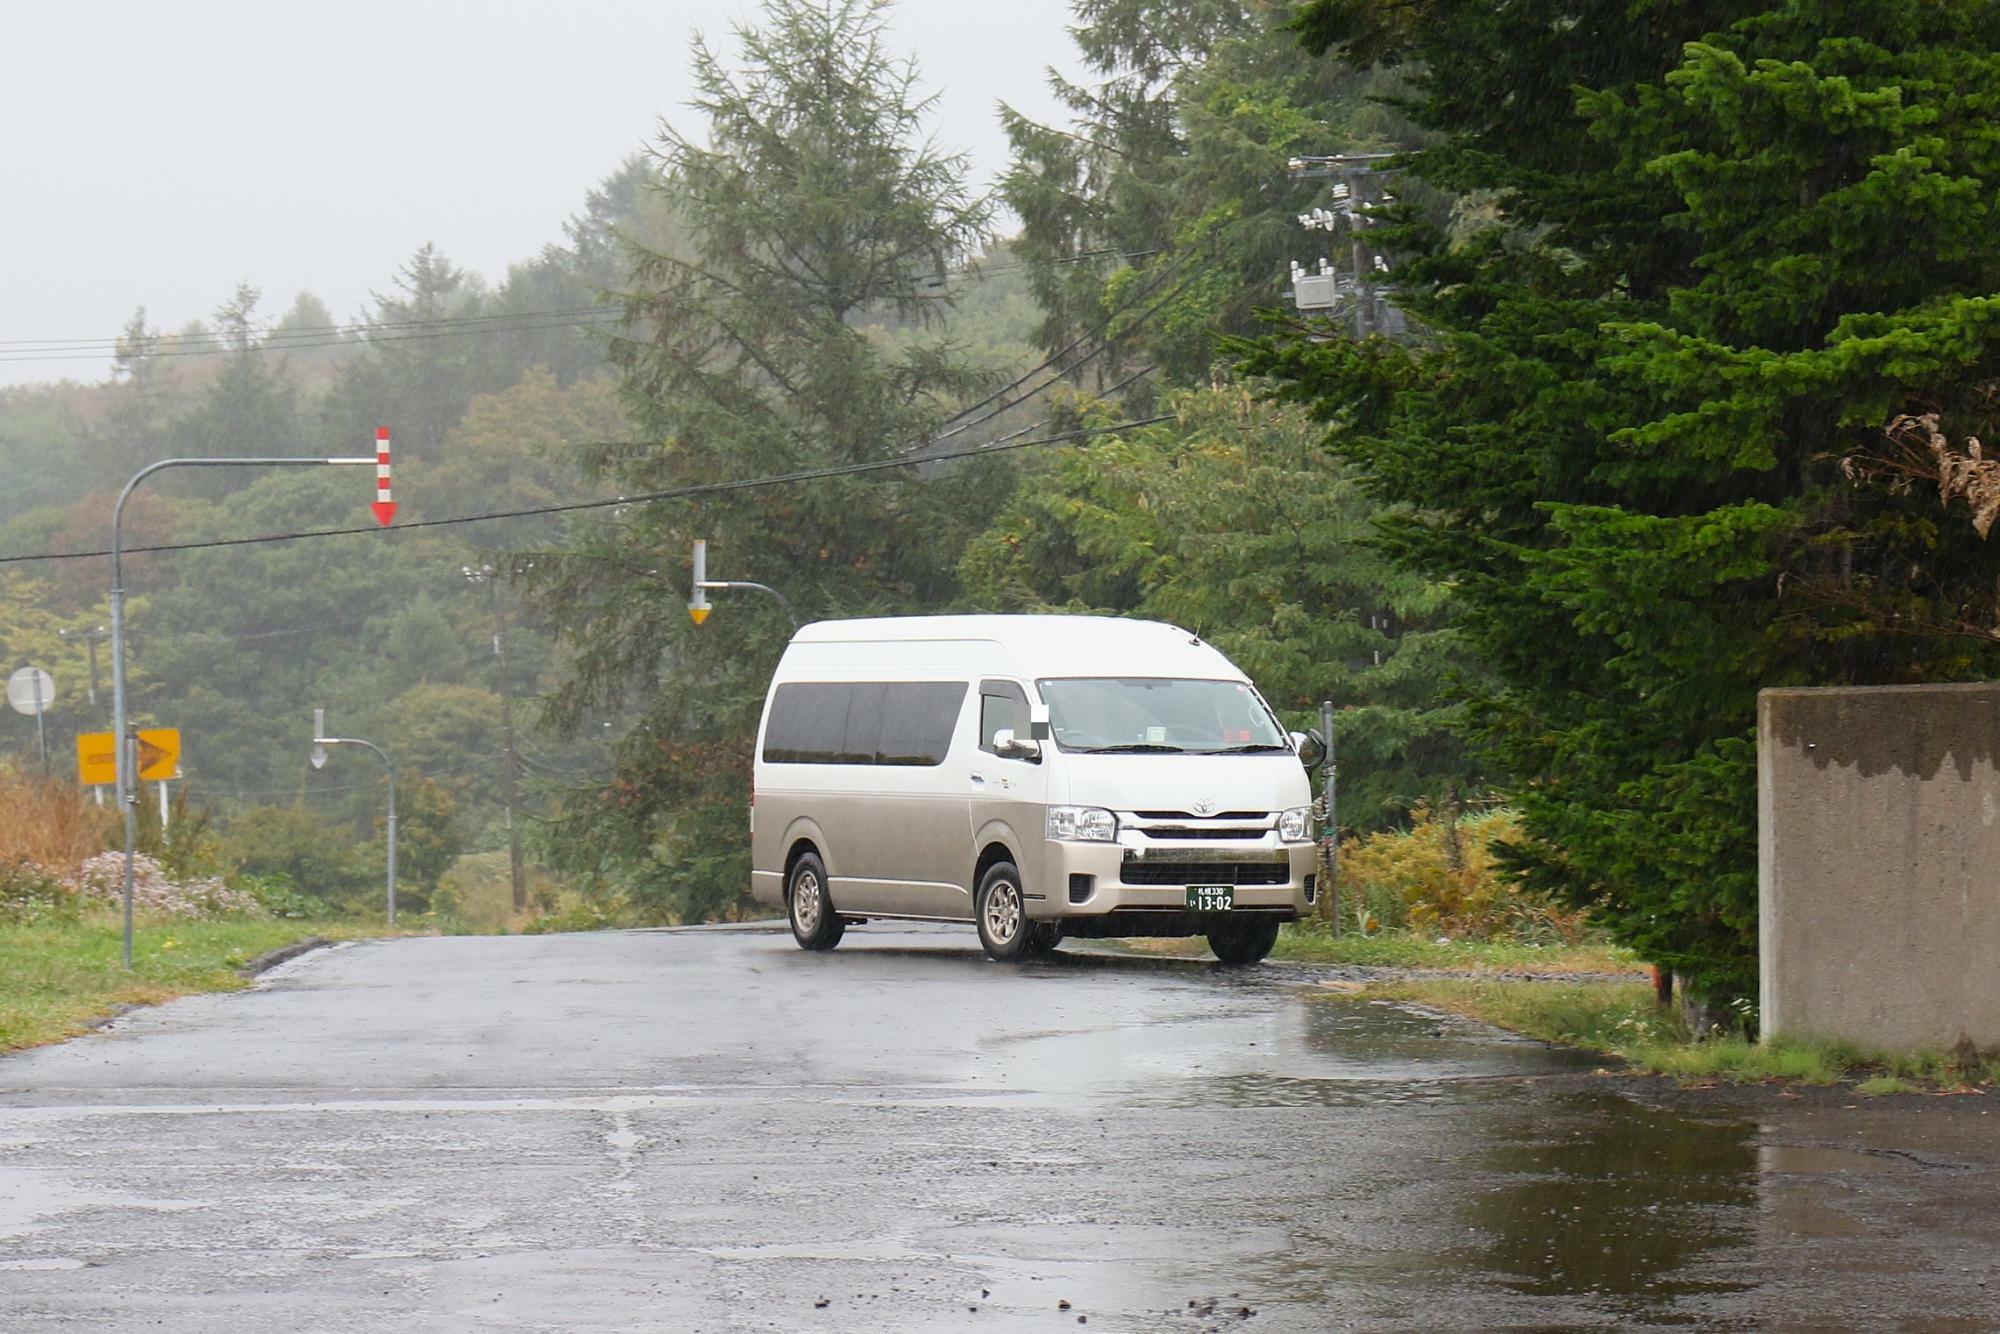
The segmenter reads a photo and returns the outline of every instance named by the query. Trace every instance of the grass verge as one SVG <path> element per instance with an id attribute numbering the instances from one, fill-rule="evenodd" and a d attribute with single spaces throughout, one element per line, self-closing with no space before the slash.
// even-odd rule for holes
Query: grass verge
<path id="1" fill-rule="evenodd" d="M 1644 966 L 1627 952 L 1605 944 L 1539 946 L 1512 942 L 1441 941 L 1404 932 L 1333 935 L 1323 929 L 1284 927 L 1271 957 L 1280 960 L 1366 967 L 1402 968 L 1483 974 L 1529 972 L 1543 974 L 1644 974 Z M 1206 943 L 1199 937 L 1128 938 L 1116 942 L 1123 948 L 1178 957 L 1201 957 L 1209 953 Z"/>
<path id="2" fill-rule="evenodd" d="M 67 921 L 0 925 L 0 1053 L 43 1044 L 83 1033 L 90 1021 L 129 1005 L 151 1004 L 194 993 L 233 990 L 250 984 L 238 970 L 255 957 L 313 935 L 345 939 L 383 934 L 380 924 L 253 918 L 180 921 L 140 925 L 135 929 L 132 971 L 121 969 L 122 923 L 116 916 L 105 915 Z"/>
<path id="3" fill-rule="evenodd" d="M 1281 933 L 1272 957 L 1286 960 L 1365 966 L 1490 973 L 1503 972 L 1644 974 L 1644 966 L 1630 953 L 1607 944 L 1541 945 L 1512 942 L 1481 942 L 1431 938 L 1403 932 L 1334 935 L 1322 929 L 1287 927 Z"/>
<path id="4" fill-rule="evenodd" d="M 1865 1052 L 1842 1044 L 1775 1039 L 1763 1044 L 1734 1037 L 1696 1040 L 1676 1010 L 1659 1008 L 1647 983 L 1562 984 L 1494 978 L 1412 978 L 1365 984 L 1361 993 L 1374 998 L 1404 1000 L 1482 1021 L 1529 1037 L 1621 1057 L 1639 1070 L 1671 1076 L 1684 1084 L 1781 1081 L 1820 1086 L 1851 1083 L 1857 1093 L 1868 1096 L 1916 1092 L 1973 1092 L 2000 1084 L 2000 1059 L 1969 1052 L 1892 1055 Z"/>

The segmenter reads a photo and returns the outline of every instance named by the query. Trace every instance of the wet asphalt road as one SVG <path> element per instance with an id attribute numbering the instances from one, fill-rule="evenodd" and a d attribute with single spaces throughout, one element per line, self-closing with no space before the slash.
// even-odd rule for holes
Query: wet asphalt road
<path id="1" fill-rule="evenodd" d="M 1313 971 L 1064 952 L 1026 968 L 986 963 L 968 931 L 872 927 L 821 957 L 761 929 L 401 940 L 324 949 L 272 972 L 256 990 L 140 1011 L 93 1037 L 0 1060 L 0 1329 L 602 1330 L 1106 1330 L 1559 1329 L 1668 1324 L 1728 1328 L 2000 1329 L 2000 1128 L 1967 1098 L 1723 1111 L 1680 1096 L 1650 1107 L 1576 1057 L 1325 989 Z"/>

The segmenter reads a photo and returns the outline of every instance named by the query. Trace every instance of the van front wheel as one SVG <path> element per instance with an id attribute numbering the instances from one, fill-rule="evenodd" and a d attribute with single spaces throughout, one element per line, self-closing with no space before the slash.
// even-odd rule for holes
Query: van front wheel
<path id="1" fill-rule="evenodd" d="M 1267 957 L 1275 945 L 1281 923 L 1273 917 L 1233 921 L 1208 932 L 1206 937 L 1218 962 L 1229 965 L 1255 964 Z"/>
<path id="2" fill-rule="evenodd" d="M 993 865 L 980 880 L 975 899 L 975 919 L 981 943 L 989 957 L 999 961 L 1015 961 L 1029 956 L 1040 933 L 1027 917 L 1019 873 L 1013 864 L 1005 861 Z"/>
<path id="3" fill-rule="evenodd" d="M 791 928 L 796 941 L 804 949 L 816 951 L 829 950 L 838 944 L 844 933 L 845 922 L 837 915 L 827 889 L 827 876 L 817 854 L 808 852 L 801 855 L 794 864 L 788 880 L 786 897 Z"/>

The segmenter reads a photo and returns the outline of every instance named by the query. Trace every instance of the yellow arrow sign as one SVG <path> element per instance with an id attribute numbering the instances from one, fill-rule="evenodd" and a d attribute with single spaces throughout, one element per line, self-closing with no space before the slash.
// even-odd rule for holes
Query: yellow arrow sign
<path id="1" fill-rule="evenodd" d="M 143 781 L 160 781 L 179 777 L 181 738 L 178 729 L 144 729 L 138 732 L 139 767 L 138 778 Z M 112 784 L 116 783 L 116 751 L 114 734 L 109 732 L 79 734 L 77 738 L 79 780 L 86 785 Z"/>
<path id="2" fill-rule="evenodd" d="M 137 734 L 139 755 L 139 779 L 149 781 L 155 781 L 179 778 L 181 737 L 177 728 L 139 730 Z"/>
<path id="3" fill-rule="evenodd" d="M 115 735 L 109 732 L 79 734 L 76 738 L 80 781 L 86 785 L 107 785 L 116 783 L 116 758 Z"/>

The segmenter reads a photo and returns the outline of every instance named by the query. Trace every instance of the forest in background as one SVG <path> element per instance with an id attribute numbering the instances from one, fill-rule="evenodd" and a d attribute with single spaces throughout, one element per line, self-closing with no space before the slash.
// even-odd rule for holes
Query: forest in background
<path id="1" fill-rule="evenodd" d="M 689 542 L 708 540 L 712 575 L 776 585 L 808 617 L 939 610 L 1088 610 L 1174 619 L 1236 657 L 1295 726 L 1325 697 L 1338 703 L 1344 827 L 1362 833 L 1505 797 L 1513 809 L 1497 859 L 1511 877 L 1720 999 L 1755 993 L 1755 696 L 1761 687 L 1993 679 L 2000 666 L 2000 551 L 1990 545 L 1999 278 L 2000 132 L 1982 93 L 2000 71 L 1995 0 L 1704 0 L 1700 4 L 1533 0 L 1076 0 L 1073 34 L 1088 76 L 1058 86 L 1071 121 L 1042 126 L 1002 110 L 1014 161 L 991 197 L 930 137 L 921 75 L 884 42 L 881 3 L 771 0 L 729 46 L 694 48 L 697 112 L 592 194 L 562 238 L 490 290 L 424 246 L 350 331 L 306 298 L 269 324 L 251 287 L 225 295 L 211 323 L 170 337 L 133 318 L 111 383 L 14 391 L 0 398 L 0 463 L 33 482 L 0 501 L 0 556 L 99 547 L 113 487 L 139 461 L 183 450 L 252 452 L 279 438 L 346 453 L 382 420 L 397 428 L 408 520 L 582 498 L 671 497 L 486 524 L 147 555 L 132 561 L 135 682 L 142 716 L 188 730 L 189 790 L 246 856 L 369 837 L 373 775 L 304 770 L 304 719 L 320 703 L 344 731 L 392 738 L 445 853 L 496 846 L 494 618 L 509 616 L 509 687 L 535 703 L 523 751 L 539 862 L 604 915 L 696 921 L 736 911 L 744 883 L 750 735 L 787 626 L 777 605 L 730 595 L 699 630 L 685 616 Z M 325 526 L 360 508 L 342 477 L 202 477 L 164 483 L 132 511 L 134 542 L 200 541 Z M 102 595 L 102 560 L 0 562 L 0 650 L 54 669 L 74 702 Z M 1287 266 L 1350 254 L 1391 293 L 1393 332 L 1288 312 Z M 1294 161 L 1355 152 L 1390 153 L 1365 211 Z M 1336 203 L 1332 237 L 1299 225 Z"/>
<path id="2" fill-rule="evenodd" d="M 913 446 L 959 452 L 1164 412 L 1173 420 L 1076 451 L 1002 450 L 993 457 L 717 501 L 136 555 L 126 561 L 133 717 L 186 738 L 177 817 L 224 862 L 344 901 L 374 893 L 382 837 L 380 768 L 359 752 L 309 766 L 310 709 L 390 750 L 400 775 L 406 864 L 418 904 L 456 854 L 503 848 L 501 687 L 517 699 L 523 814 L 537 871 L 654 921 L 729 913 L 741 888 L 749 726 L 784 628 L 775 610 L 735 598 L 698 634 L 684 615 L 688 539 L 704 535 L 720 573 L 780 584 L 808 617 L 884 611 L 1059 608 L 1163 616 L 1216 636 L 1299 722 L 1325 694 L 1357 708 L 1351 762 L 1357 824 L 1387 824 L 1460 777 L 1433 688 L 1390 666 L 1402 642 L 1442 663 L 1438 599 L 1358 546 L 1373 506 L 1325 460 L 1308 419 L 1211 377 L 1214 333 L 1254 328 L 1254 308 L 1280 299 L 1288 154 L 1363 133 L 1382 118 L 1351 77 L 1320 74 L 1262 6 L 1246 6 L 1179 53 L 1217 55 L 1213 79 L 1237 80 L 1268 57 L 1255 119 L 1197 127 L 1249 215 L 1224 228 L 1189 205 L 1222 182 L 1168 180 L 1188 147 L 1161 125 L 1218 90 L 1123 72 L 1158 55 L 1104 38 L 1091 56 L 1126 106 L 1129 160 L 1162 178 L 1117 187 L 1160 197 L 1126 217 L 1052 220 L 1028 190 L 1039 127 L 1013 123 L 1021 161 L 1001 192 L 1019 227 L 970 195 L 965 161 L 924 147 L 924 94 L 877 32 L 875 7 L 772 5 L 760 41 L 845 54 L 853 101 L 834 107 L 782 82 L 783 60 L 752 46 L 701 54 L 708 121 L 628 162 L 584 200 L 562 236 L 491 284 L 420 244 L 364 311 L 343 319 L 308 292 L 279 307 L 252 281 L 222 295 L 210 318 L 163 331 L 140 309 L 121 332 L 110 379 L 0 390 L 0 465 L 24 483 L 0 496 L 0 556 L 103 549 L 115 490 L 138 466 L 168 456 L 367 452 L 377 423 L 395 430 L 399 524 L 888 457 Z M 74 733 L 109 729 L 106 560 L 97 558 L 0 563 L 0 658 L 51 670 L 61 695 L 47 722 L 55 769 L 74 773 Z M 173 471 L 148 480 L 126 513 L 128 547 L 207 542 L 365 523 L 365 485 L 343 471 L 285 472 Z M 838 237 L 785 232 L 814 209 L 847 208 L 861 229 Z M 762 265 L 758 248 L 819 247 L 789 275 Z M 4 747 L 32 766 L 33 725 L 11 714 Z M 843 258 L 894 251 L 876 272 L 831 273 Z M 799 145 L 819 151 L 825 170 L 798 171 Z M 746 425 L 744 403 L 780 404 Z M 505 623 L 506 681 L 492 649 Z"/>

